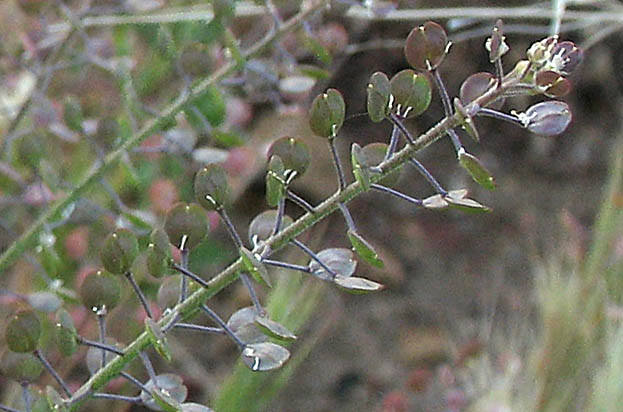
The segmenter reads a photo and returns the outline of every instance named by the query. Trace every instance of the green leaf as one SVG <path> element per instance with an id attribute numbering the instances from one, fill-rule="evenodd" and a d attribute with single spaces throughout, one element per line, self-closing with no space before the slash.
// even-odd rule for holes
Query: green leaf
<path id="1" fill-rule="evenodd" d="M 364 164 L 364 160 L 361 153 L 361 147 L 357 143 L 353 143 L 351 147 L 351 158 L 353 173 L 356 179 L 364 190 L 369 190 L 371 182 L 370 181 L 370 173 L 368 168 Z"/>
<path id="2" fill-rule="evenodd" d="M 377 267 L 382 268 L 384 265 L 384 263 L 372 246 L 359 234 L 351 230 L 348 230 L 348 236 L 352 246 L 356 253 L 369 263 Z"/>
<path id="3" fill-rule="evenodd" d="M 157 323 L 151 318 L 147 317 L 145 320 L 145 329 L 148 334 L 150 342 L 151 342 L 157 352 L 168 362 L 170 362 L 172 358 L 170 349 L 165 335 Z"/>
<path id="4" fill-rule="evenodd" d="M 483 187 L 488 190 L 494 190 L 496 187 L 494 178 L 482 163 L 474 156 L 462 150 L 458 154 L 458 160 L 462 167 L 468 171 L 474 181 Z"/>
<path id="5" fill-rule="evenodd" d="M 239 252 L 245 269 L 247 271 L 252 275 L 257 282 L 265 285 L 269 287 L 272 287 L 271 281 L 266 268 L 256 256 L 250 251 L 244 247 L 241 247 Z"/>

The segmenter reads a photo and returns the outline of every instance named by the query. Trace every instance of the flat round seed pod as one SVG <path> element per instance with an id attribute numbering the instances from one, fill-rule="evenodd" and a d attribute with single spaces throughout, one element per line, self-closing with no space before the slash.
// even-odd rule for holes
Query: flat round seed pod
<path id="1" fill-rule="evenodd" d="M 165 230 L 172 244 L 180 248 L 191 249 L 198 244 L 208 233 L 207 219 L 204 210 L 198 205 L 193 203 L 189 204 L 180 202 L 173 206 L 167 214 L 165 222 Z"/>
<path id="2" fill-rule="evenodd" d="M 28 352 L 32 352 L 37 348 L 41 334 L 41 327 L 39 319 L 35 312 L 30 310 L 24 310 L 17 313 L 11 317 L 6 327 L 5 334 L 5 340 L 8 347 L 11 351 L 21 353 Z"/>
<path id="3" fill-rule="evenodd" d="M 39 359 L 31 353 L 18 353 L 9 350 L 5 352 L 0 363 L 0 373 L 7 378 L 20 382 L 26 381 L 29 382 L 37 381 L 43 370 L 43 366 Z"/>
<path id="4" fill-rule="evenodd" d="M 264 343 L 248 344 L 243 350 L 241 355 L 243 363 L 253 371 L 267 371 L 279 368 L 289 359 L 290 353 L 286 348 L 270 342 L 262 342 Z"/>
<path id="5" fill-rule="evenodd" d="M 138 242 L 134 233 L 127 229 L 119 229 L 105 237 L 105 241 L 100 253 L 100 258 L 105 269 L 111 273 L 116 274 L 124 274 L 130 271 L 135 259 L 138 255 Z"/>
<path id="6" fill-rule="evenodd" d="M 110 273 L 103 270 L 99 270 L 89 274 L 84 280 L 80 288 L 80 297 L 83 305 L 94 312 L 97 312 L 103 309 L 109 310 L 114 308 L 118 304 L 121 295 L 121 291 L 118 279 Z"/>
<path id="7" fill-rule="evenodd" d="M 201 206 L 210 211 L 222 209 L 229 203 L 229 186 L 226 171 L 218 164 L 211 164 L 201 169 L 196 175 L 194 182 L 194 191 L 196 200 Z"/>

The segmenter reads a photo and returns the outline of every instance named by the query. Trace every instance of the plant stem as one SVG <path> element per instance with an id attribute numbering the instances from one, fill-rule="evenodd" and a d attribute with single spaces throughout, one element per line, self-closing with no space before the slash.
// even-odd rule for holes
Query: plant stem
<path id="1" fill-rule="evenodd" d="M 315 208 L 315 213 L 307 213 L 275 235 L 263 242 L 273 251 L 277 251 L 293 241 L 298 236 L 337 210 L 339 203 L 347 203 L 365 191 L 357 182 L 353 182 L 342 191 L 338 191 L 326 199 Z M 115 358 L 105 367 L 99 370 L 68 400 L 67 405 L 70 412 L 76 411 L 83 400 L 87 398 L 89 393 L 102 387 L 117 375 L 145 349 L 152 345 L 148 332 L 143 332 L 124 349 L 125 356 Z M 244 269 L 240 258 L 208 281 L 205 287 L 193 290 L 185 301 L 178 304 L 166 315 L 159 320 L 159 326 L 165 326 L 178 316 L 181 321 L 190 318 L 206 300 L 214 296 L 237 279 L 239 272 Z M 383 162 L 379 165 L 380 174 L 373 175 L 370 179 L 373 185 L 406 162 L 418 152 L 443 137 L 448 129 L 458 126 L 460 120 L 456 114 L 450 117 L 446 117 L 420 136 L 410 144 L 394 154 L 391 159 Z M 471 103 L 480 107 L 485 107 L 506 91 L 518 83 L 523 73 L 519 75 L 505 78 L 502 87 L 491 89 Z M 14 251 L 0 259 L 0 271 L 7 266 L 7 262 L 12 262 L 26 247 L 22 240 L 18 251 Z M 310 13 L 302 13 L 293 18 L 300 21 Z M 292 19 L 282 25 L 282 29 L 294 24 Z M 469 104 L 465 110 L 470 109 Z"/>
<path id="2" fill-rule="evenodd" d="M 278 267 L 294 270 L 306 273 L 311 273 L 311 269 L 307 266 L 294 264 L 286 262 L 279 261 L 268 259 L 262 259 L 262 263 L 273 266 Z"/>
<path id="3" fill-rule="evenodd" d="M 23 382 L 21 383 L 22 389 L 22 397 L 24 402 L 25 412 L 30 412 L 32 411 L 31 404 L 31 400 L 29 390 L 29 383 L 27 382 Z"/>
<path id="4" fill-rule="evenodd" d="M 188 260 L 189 250 L 185 246 L 186 237 L 184 237 L 182 242 L 181 249 L 181 263 L 179 267 L 183 269 L 187 269 L 188 265 Z M 188 286 L 186 277 L 182 276 L 180 280 L 180 290 L 179 303 L 181 303 L 186 299 Z"/>
<path id="5" fill-rule="evenodd" d="M 329 144 L 333 160 L 337 175 L 339 188 L 341 192 L 346 186 L 346 182 L 345 177 L 339 157 L 335 143 L 335 137 L 329 137 Z"/>
<path id="6" fill-rule="evenodd" d="M 133 397 L 115 394 L 105 393 L 96 393 L 92 394 L 93 399 L 94 398 L 99 399 L 118 400 L 136 404 L 141 403 L 142 403 L 140 396 L 137 396 Z"/>
<path id="7" fill-rule="evenodd" d="M 286 194 L 287 198 L 309 213 L 314 213 L 315 208 L 309 203 L 307 201 L 296 194 L 289 189 L 287 189 Z"/>
<path id="8" fill-rule="evenodd" d="M 150 390 L 141 382 L 138 379 L 131 375 L 125 372 L 121 372 L 120 375 L 143 391 L 150 394 Z"/>
<path id="9" fill-rule="evenodd" d="M 124 355 L 123 351 L 110 345 L 99 342 L 89 340 L 82 337 L 77 338 L 78 343 L 83 345 L 97 348 L 101 349 L 105 353 L 106 351 L 114 353 L 120 356 Z"/>
<path id="10" fill-rule="evenodd" d="M 261 305 L 254 288 L 247 274 L 242 272 L 239 277 L 247 289 L 248 289 L 251 300 L 256 309 L 259 314 L 263 316 L 265 314 L 265 310 Z"/>
<path id="11" fill-rule="evenodd" d="M 242 342 L 220 317 L 220 316 L 206 305 L 200 305 L 201 309 L 214 321 L 221 327 L 224 331 L 237 345 L 241 350 L 247 345 L 243 342 Z"/>
<path id="12" fill-rule="evenodd" d="M 174 327 L 178 328 L 201 331 L 203 332 L 216 333 L 222 334 L 226 332 L 221 328 L 211 327 L 200 325 L 185 323 L 178 323 L 174 325 L 176 326 Z"/>
<path id="13" fill-rule="evenodd" d="M 243 245 L 242 240 L 229 216 L 224 208 L 222 208 L 217 211 L 221 219 L 225 224 L 231 237 L 234 242 L 237 249 L 240 249 Z"/>
<path id="14" fill-rule="evenodd" d="M 57 382 L 68 397 L 73 396 L 67 385 L 64 381 L 43 355 L 40 350 L 34 350 L 34 355 L 39 359 L 46 369 L 52 376 Z"/>
<path id="15" fill-rule="evenodd" d="M 447 118 L 453 114 L 453 110 L 449 95 L 441 77 L 438 69 L 433 69 L 431 72 L 435 84 L 439 92 L 441 98 L 445 114 Z M 452 129 L 448 129 L 446 132 L 449 136 L 457 152 L 462 148 L 462 144 L 456 132 Z"/>
<path id="16" fill-rule="evenodd" d="M 387 193 L 414 204 L 420 206 L 422 205 L 422 200 L 414 198 L 396 190 L 379 184 L 371 184 L 371 188 L 382 192 Z"/>
<path id="17" fill-rule="evenodd" d="M 447 195 L 447 192 L 425 167 L 415 158 L 411 158 L 409 161 L 416 169 L 433 187 L 437 192 L 443 196 Z"/>
<path id="18" fill-rule="evenodd" d="M 154 319 L 153 315 L 151 311 L 144 295 L 137 284 L 133 275 L 131 272 L 126 272 L 125 276 L 128 280 L 132 286 L 140 301 L 147 315 L 150 319 Z"/>
<path id="19" fill-rule="evenodd" d="M 0 404 L 0 411 L 13 412 L 20 412 L 19 410 L 3 405 Z"/>
<path id="20" fill-rule="evenodd" d="M 508 122 L 520 127 L 525 128 L 524 124 L 522 123 L 520 119 L 516 116 L 488 108 L 482 108 L 477 112 L 476 116 L 489 117 Z"/>
<path id="21" fill-rule="evenodd" d="M 338 274 L 327 265 L 310 249 L 307 246 L 295 239 L 290 242 L 298 247 L 308 255 L 311 259 L 315 261 L 326 271 L 334 277 Z"/>
<path id="22" fill-rule="evenodd" d="M 271 235 L 276 235 L 280 230 L 282 225 L 283 217 L 285 213 L 285 198 L 280 198 L 277 205 L 277 212 L 274 224 L 274 227 L 272 232 Z M 286 186 L 286 194 L 287 192 L 288 188 Z"/>
<path id="23" fill-rule="evenodd" d="M 105 317 L 107 312 L 105 307 L 102 307 L 97 313 L 97 318 L 99 329 L 99 340 L 102 344 L 106 344 L 106 330 Z M 106 351 L 102 348 L 101 355 L 101 362 L 100 367 L 103 368 L 106 364 Z"/>
<path id="24" fill-rule="evenodd" d="M 200 277 L 184 267 L 180 265 L 174 263 L 172 266 L 175 270 L 179 271 L 183 276 L 187 276 L 202 286 L 206 288 L 210 288 L 209 283 L 204 280 Z"/>
<path id="25" fill-rule="evenodd" d="M 391 134 L 390 140 L 387 151 L 385 156 L 384 161 L 386 161 L 395 153 L 398 143 L 400 135 L 400 130 L 396 124 L 394 124 L 393 127 Z"/>

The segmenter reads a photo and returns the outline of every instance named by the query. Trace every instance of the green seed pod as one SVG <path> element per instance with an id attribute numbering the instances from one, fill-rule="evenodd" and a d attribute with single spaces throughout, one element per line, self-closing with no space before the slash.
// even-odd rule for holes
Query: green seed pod
<path id="1" fill-rule="evenodd" d="M 342 125 L 345 117 L 345 103 L 342 95 L 337 89 L 328 89 L 326 92 L 317 96 L 312 103 L 309 113 L 309 125 L 314 134 L 320 137 L 324 137 L 328 138 L 335 137 Z"/>
<path id="2" fill-rule="evenodd" d="M 362 160 L 363 166 L 368 167 L 378 166 L 384 159 L 388 148 L 388 144 L 377 142 L 371 143 L 363 147 L 360 151 L 360 159 Z M 391 187 L 395 186 L 401 175 L 402 166 L 401 166 L 389 174 L 378 182 L 379 183 L 385 186 Z M 370 171 L 370 174 L 373 176 L 378 172 Z"/>
<path id="3" fill-rule="evenodd" d="M 273 231 L 276 224 L 277 212 L 276 210 L 266 210 L 255 217 L 250 223 L 248 231 L 249 240 L 253 246 L 254 245 L 269 238 Z M 281 222 L 280 231 L 294 222 L 291 217 L 284 215 Z"/>
<path id="4" fill-rule="evenodd" d="M 38 379 L 42 372 L 43 366 L 37 357 L 30 353 L 18 353 L 11 351 L 6 351 L 4 354 L 0 363 L 0 373 L 7 378 L 20 382 L 32 382 Z"/>
<path id="5" fill-rule="evenodd" d="M 290 181 L 296 177 L 304 174 L 310 163 L 310 157 L 309 150 L 306 144 L 302 141 L 293 137 L 283 137 L 273 142 L 268 151 L 268 156 L 269 160 L 273 155 L 279 156 L 284 166 L 286 179 Z M 297 174 L 292 174 L 293 171 Z"/>
<path id="6" fill-rule="evenodd" d="M 68 312 L 62 308 L 56 314 L 57 323 L 56 324 L 56 338 L 59 350 L 63 356 L 70 356 L 74 354 L 78 348 L 77 337 L 77 333 L 72 319 Z"/>
<path id="7" fill-rule="evenodd" d="M 207 221 L 204 210 L 197 204 L 177 203 L 167 214 L 165 224 L 165 230 L 171 243 L 181 249 L 191 249 L 195 246 L 207 235 L 208 231 Z"/>
<path id="8" fill-rule="evenodd" d="M 394 75 L 390 81 L 391 93 L 394 99 L 391 105 L 391 110 L 400 116 L 405 117 L 417 116 L 423 113 L 428 107 L 432 98 L 432 91 L 430 83 L 427 77 L 421 74 L 416 74 L 412 69 L 405 69 Z"/>
<path id="9" fill-rule="evenodd" d="M 101 260 L 103 265 L 106 270 L 114 274 L 124 274 L 130 271 L 132 265 L 138 254 L 138 242 L 134 233 L 126 229 L 120 229 L 108 235 L 104 242 L 100 255 Z"/>
<path id="10" fill-rule="evenodd" d="M 95 133 L 95 137 L 98 143 L 108 146 L 113 146 L 115 142 L 119 137 L 121 133 L 121 128 L 118 121 L 113 117 L 104 117 L 98 121 L 97 128 Z"/>
<path id="11" fill-rule="evenodd" d="M 413 29 L 408 36 L 405 43 L 404 50 L 405 56 L 409 64 L 415 69 L 431 71 L 437 68 L 446 55 L 449 43 L 444 29 L 436 23 L 430 21 L 422 25 Z"/>
<path id="12" fill-rule="evenodd" d="M 110 273 L 102 270 L 98 270 L 87 275 L 80 288 L 80 296 L 84 306 L 95 312 L 97 312 L 103 309 L 109 310 L 115 307 L 118 303 L 120 299 L 121 289 L 117 278 Z"/>
<path id="13" fill-rule="evenodd" d="M 367 111 L 372 121 L 376 123 L 383 121 L 390 110 L 391 89 L 388 77 L 383 72 L 376 72 L 371 75 L 367 88 Z"/>
<path id="14" fill-rule="evenodd" d="M 170 269 L 170 264 L 172 260 L 170 245 L 168 235 L 161 229 L 154 229 L 150 236 L 150 242 L 147 249 L 146 263 L 150 274 L 156 277 L 160 277 L 171 272 Z"/>
<path id="15" fill-rule="evenodd" d="M 64 121 L 66 126 L 71 130 L 77 132 L 83 132 L 83 121 L 84 119 L 82 109 L 78 100 L 74 97 L 69 96 L 65 99 L 64 106 Z"/>
<path id="16" fill-rule="evenodd" d="M 194 191 L 197 202 L 206 209 L 212 211 L 221 209 L 225 207 L 229 200 L 229 187 L 225 170 L 219 164 L 210 164 L 198 172 L 195 177 L 194 184 Z"/>
<path id="17" fill-rule="evenodd" d="M 266 176 L 266 200 L 269 206 L 276 207 L 280 201 L 285 195 L 287 184 L 285 174 L 285 167 L 282 160 L 279 156 L 274 155 L 269 159 L 268 168 Z"/>
<path id="18" fill-rule="evenodd" d="M 11 351 L 20 353 L 31 352 L 37 348 L 41 334 L 41 326 L 38 318 L 34 311 L 28 310 L 17 312 L 10 320 L 5 331 L 5 338 L 7 345 Z"/>
<path id="19" fill-rule="evenodd" d="M 158 305 L 164 310 L 164 309 L 175 306 L 178 302 L 180 294 L 181 288 L 181 275 L 176 275 L 165 278 L 158 289 L 157 298 Z"/>

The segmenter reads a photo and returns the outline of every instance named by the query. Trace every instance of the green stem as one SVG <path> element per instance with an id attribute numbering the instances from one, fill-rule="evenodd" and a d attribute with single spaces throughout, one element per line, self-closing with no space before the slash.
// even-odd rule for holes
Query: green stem
<path id="1" fill-rule="evenodd" d="M 160 115 L 150 120 L 135 134 L 129 138 L 116 150 L 107 155 L 101 164 L 97 165 L 81 179 L 74 189 L 63 198 L 56 202 L 31 225 L 29 229 L 18 238 L 0 257 L 0 276 L 4 275 L 9 267 L 29 248 L 35 244 L 38 235 L 45 225 L 59 217 L 63 211 L 97 184 L 106 172 L 110 170 L 123 156 L 129 150 L 139 145 L 142 141 L 163 129 L 174 121 L 175 115 L 184 109 L 188 102 L 193 100 L 200 96 L 210 87 L 236 71 L 237 63 L 232 61 L 216 71 L 187 92 L 180 94 L 176 100 L 162 111 Z M 279 30 L 271 33 L 244 52 L 243 56 L 247 59 L 257 56 L 277 39 L 299 26 L 303 20 L 326 4 L 326 0 L 322 0 L 303 10 L 282 25 Z"/>
<path id="2" fill-rule="evenodd" d="M 335 193 L 315 208 L 314 213 L 307 213 L 296 221 L 268 239 L 264 242 L 273 252 L 284 247 L 301 234 L 337 210 L 340 203 L 347 203 L 365 191 L 356 181 Z M 167 315 L 162 317 L 158 323 L 162 327 L 169 324 L 174 318 L 183 321 L 195 315 L 204 302 L 214 296 L 238 278 L 240 272 L 244 269 L 240 258 L 206 283 L 205 287 L 191 285 L 191 293 L 186 300 L 176 305 Z M 70 412 L 78 409 L 82 401 L 88 398 L 88 394 L 101 388 L 117 375 L 143 351 L 153 343 L 147 332 L 143 332 L 125 349 L 124 356 L 115 358 L 91 377 L 66 403 Z M 371 183 L 376 183 L 395 170 L 421 150 L 443 137 L 448 130 L 459 125 L 460 120 L 456 114 L 445 118 L 394 155 L 389 159 L 382 162 L 378 167 L 381 172 L 370 177 Z M 522 73 L 518 76 L 507 76 L 502 87 L 492 89 L 471 103 L 481 107 L 485 107 L 510 88 L 519 82 Z M 284 24 L 281 29 L 294 26 L 309 14 L 309 10 L 299 14 Z M 165 115 L 151 122 L 165 121 L 171 117 L 174 109 L 170 108 Z M 219 70 L 219 78 L 230 72 L 231 68 Z M 201 84 L 212 84 L 216 74 Z M 263 40 L 261 44 L 267 45 L 269 40 Z M 172 107 L 176 108 L 182 103 L 175 103 Z M 196 96 L 196 87 L 191 93 Z M 253 50 L 259 50 L 256 45 Z"/>

